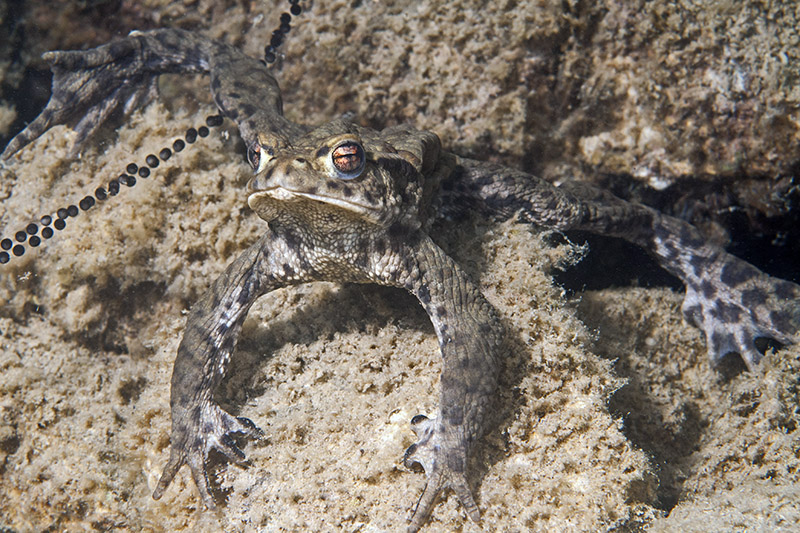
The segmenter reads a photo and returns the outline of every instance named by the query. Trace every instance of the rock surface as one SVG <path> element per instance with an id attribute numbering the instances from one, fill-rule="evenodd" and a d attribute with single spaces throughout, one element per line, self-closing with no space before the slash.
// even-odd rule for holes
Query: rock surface
<path id="1" fill-rule="evenodd" d="M 227 502 L 220 514 L 204 513 L 185 469 L 160 502 L 149 497 L 168 453 L 170 372 L 187 309 L 231 259 L 257 236 L 263 226 L 247 208 L 243 188 L 249 175 L 235 131 L 227 124 L 132 188 L 74 220 L 48 244 L 0 268 L 0 525 L 16 531 L 97 529 L 233 531 L 402 530 L 425 478 L 400 466 L 401 453 L 413 440 L 409 419 L 434 410 L 440 363 L 433 329 L 413 299 L 390 289 L 320 284 L 277 292 L 262 299 L 250 313 L 230 375 L 217 395 L 225 407 L 253 419 L 267 433 L 265 441 L 247 444 L 248 469 L 217 461 L 214 482 Z M 690 219 L 738 205 L 758 222 L 785 215 L 798 199 L 791 177 L 800 143 L 796 7 L 793 2 L 742 5 L 738 2 L 689 3 L 535 2 L 317 2 L 294 22 L 276 71 L 291 118 L 314 124 L 349 111 L 374 128 L 407 121 L 440 134 L 445 146 L 463 155 L 492 159 L 557 179 L 619 174 L 661 189 L 675 183 L 728 183 L 711 207 L 688 208 Z M 487 529 L 585 531 L 651 527 L 657 530 L 791 529 L 800 515 L 798 348 L 767 355 L 758 375 L 709 368 L 702 336 L 679 316 L 681 295 L 664 288 L 603 289 L 570 296 L 553 285 L 550 273 L 581 256 L 579 247 L 515 224 L 492 226 L 476 220 L 456 228 L 443 228 L 439 240 L 480 284 L 507 324 L 510 350 L 496 427 L 479 446 L 473 465 L 475 489 Z M 65 160 L 71 132 L 57 127 L 0 169 L 0 226 L 4 235 L 101 185 L 213 113 L 204 79 L 163 78 L 161 99 L 118 127 L 104 130 L 77 160 Z M 9 44 L 0 61 L 5 87 L 24 87 L 26 63 L 44 49 L 94 46 L 136 27 L 178 26 L 226 40 L 258 56 L 287 3 L 152 1 L 119 3 L 110 18 L 111 3 L 87 3 L 57 15 L 35 1 L 16 23 L 25 25 L 26 52 L 16 59 Z M 475 530 L 451 495 L 436 508 L 429 531 Z M 21 114 L 5 91 L 0 126 L 10 129 Z"/>

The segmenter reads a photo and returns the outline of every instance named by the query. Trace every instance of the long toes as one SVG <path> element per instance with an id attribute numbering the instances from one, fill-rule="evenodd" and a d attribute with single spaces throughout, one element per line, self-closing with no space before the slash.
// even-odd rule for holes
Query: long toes
<path id="1" fill-rule="evenodd" d="M 170 458 L 154 491 L 153 497 L 159 500 L 183 464 L 188 465 L 203 502 L 207 508 L 216 510 L 217 506 L 211 494 L 205 464 L 210 449 L 216 449 L 226 456 L 228 460 L 241 465 L 246 462 L 246 455 L 233 438 L 233 434 L 241 434 L 247 437 L 260 438 L 264 433 L 249 419 L 242 417 L 234 417 L 213 404 L 202 410 L 201 420 L 173 429 Z"/>
<path id="2" fill-rule="evenodd" d="M 245 417 L 237 417 L 236 419 L 239 423 L 241 427 L 238 431 L 244 434 L 248 437 L 259 439 L 263 438 L 264 434 L 262 430 L 254 423 L 249 419 Z"/>
<path id="3" fill-rule="evenodd" d="M 193 479 L 198 489 L 200 497 L 208 510 L 217 510 L 217 505 L 210 491 L 208 478 L 205 467 L 205 460 L 202 454 L 188 456 L 186 462 L 190 468 Z"/>
<path id="4" fill-rule="evenodd" d="M 480 512 L 469 487 L 464 476 L 457 476 L 457 479 L 451 479 L 450 485 L 456 494 L 469 517 L 474 523 L 479 524 L 481 520 Z"/>
<path id="5" fill-rule="evenodd" d="M 431 419 L 421 415 L 416 415 L 410 423 L 419 440 L 407 449 L 403 458 L 404 465 L 410 468 L 416 464 L 421 465 L 427 477 L 426 486 L 412 514 L 408 528 L 408 532 L 416 532 L 426 523 L 443 491 L 448 488 L 452 488 L 471 520 L 480 523 L 480 512 L 467 483 L 465 474 L 466 466 L 466 444 L 450 442 L 445 436 L 446 430 L 437 423 L 437 418 Z"/>
<path id="6" fill-rule="evenodd" d="M 452 488 L 470 519 L 476 524 L 480 524 L 481 520 L 480 512 L 464 476 L 451 473 L 446 475 L 442 472 L 429 477 L 424 490 L 411 517 L 407 532 L 412 533 L 418 531 L 428 520 L 444 489 L 448 487 Z"/>
<path id="7" fill-rule="evenodd" d="M 727 354 L 733 352 L 739 353 L 751 371 L 756 369 L 763 356 L 754 342 L 759 338 L 770 339 L 780 344 L 800 343 L 800 286 L 788 281 L 773 278 L 734 257 L 724 254 L 720 260 L 723 265 L 716 269 L 720 272 L 718 279 L 712 275 L 688 284 L 683 306 L 684 316 L 704 331 L 708 346 L 708 355 L 715 364 Z"/>
<path id="8" fill-rule="evenodd" d="M 185 462 L 185 456 L 174 449 L 171 452 L 169 461 L 165 467 L 154 491 L 152 497 L 156 500 L 160 499 L 166 489 L 172 481 L 180 468 Z"/>
<path id="9" fill-rule="evenodd" d="M 220 441 L 221 445 L 218 449 L 230 460 L 237 463 L 242 463 L 246 461 L 246 454 L 241 450 L 233 439 L 230 434 L 226 434 L 221 437 Z"/>
<path id="10" fill-rule="evenodd" d="M 192 477 L 197 487 L 202 501 L 206 508 L 210 510 L 217 510 L 216 502 L 210 492 L 208 479 L 205 468 L 205 458 L 203 453 L 190 453 L 187 455 L 173 449 L 168 462 L 153 493 L 152 497 L 157 500 L 161 498 L 168 487 L 181 467 L 185 464 L 190 468 Z"/>
<path id="11" fill-rule="evenodd" d="M 408 533 L 412 533 L 418 531 L 429 519 L 433 509 L 439 498 L 444 486 L 440 475 L 437 480 L 429 478 L 427 482 L 424 490 L 410 518 L 410 522 L 407 529 Z"/>

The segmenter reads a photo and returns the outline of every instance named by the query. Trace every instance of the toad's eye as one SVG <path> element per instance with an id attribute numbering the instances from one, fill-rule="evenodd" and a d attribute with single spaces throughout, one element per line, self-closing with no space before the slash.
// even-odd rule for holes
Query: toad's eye
<path id="1" fill-rule="evenodd" d="M 269 153 L 265 153 L 261 146 L 258 142 L 254 142 L 248 149 L 247 155 L 248 161 L 253 168 L 256 174 L 261 172 L 270 158 Z"/>
<path id="2" fill-rule="evenodd" d="M 331 160 L 334 167 L 342 179 L 353 179 L 359 176 L 365 167 L 366 156 L 363 147 L 359 144 L 353 141 L 345 141 L 334 148 L 331 154 Z"/>
<path id="3" fill-rule="evenodd" d="M 260 147 L 257 143 L 253 143 L 249 148 L 248 146 L 247 157 L 248 161 L 254 170 L 258 169 L 261 157 L 261 152 Z"/>

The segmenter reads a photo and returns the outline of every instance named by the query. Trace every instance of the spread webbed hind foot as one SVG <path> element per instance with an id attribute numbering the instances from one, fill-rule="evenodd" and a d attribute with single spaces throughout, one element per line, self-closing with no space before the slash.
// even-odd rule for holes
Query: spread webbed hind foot
<path id="1" fill-rule="evenodd" d="M 712 363 L 718 363 L 722 357 L 731 352 L 739 353 L 750 370 L 754 370 L 763 356 L 754 342 L 759 338 L 770 339 L 782 344 L 797 343 L 800 338 L 800 285 L 768 276 L 751 265 L 729 254 L 723 252 L 707 265 L 700 265 L 686 281 L 686 293 L 682 310 L 686 318 L 703 330 L 708 344 L 708 354 Z"/>

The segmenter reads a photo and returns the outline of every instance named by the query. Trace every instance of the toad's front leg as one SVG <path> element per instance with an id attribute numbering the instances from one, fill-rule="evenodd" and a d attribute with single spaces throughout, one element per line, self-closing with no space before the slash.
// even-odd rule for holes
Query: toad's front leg
<path id="1" fill-rule="evenodd" d="M 206 507 L 213 509 L 216 505 L 209 489 L 205 463 L 210 449 L 217 449 L 233 461 L 241 462 L 246 457 L 231 438 L 231 433 L 241 433 L 251 437 L 261 436 L 260 430 L 248 419 L 234 417 L 222 410 L 213 400 L 213 392 L 223 377 L 247 312 L 256 299 L 265 293 L 280 287 L 305 281 L 301 259 L 272 232 L 265 235 L 236 259 L 192 308 L 174 366 L 171 384 L 171 408 L 172 422 L 170 458 L 153 494 L 154 499 L 160 498 L 182 465 L 187 463 Z"/>
<path id="2" fill-rule="evenodd" d="M 405 465 L 416 463 L 423 465 L 427 478 L 427 483 L 407 530 L 416 531 L 425 523 L 442 491 L 447 488 L 453 489 L 472 520 L 479 523 L 480 514 L 467 483 L 466 470 L 468 453 L 472 444 L 483 432 L 486 414 L 497 386 L 499 370 L 498 352 L 503 338 L 502 328 L 494 310 L 460 268 L 426 236 L 412 252 L 415 260 L 403 285 L 419 299 L 432 321 L 438 337 L 443 359 L 439 408 L 437 416 L 432 419 L 419 415 L 412 420 L 413 429 L 420 439 L 405 452 Z"/>

